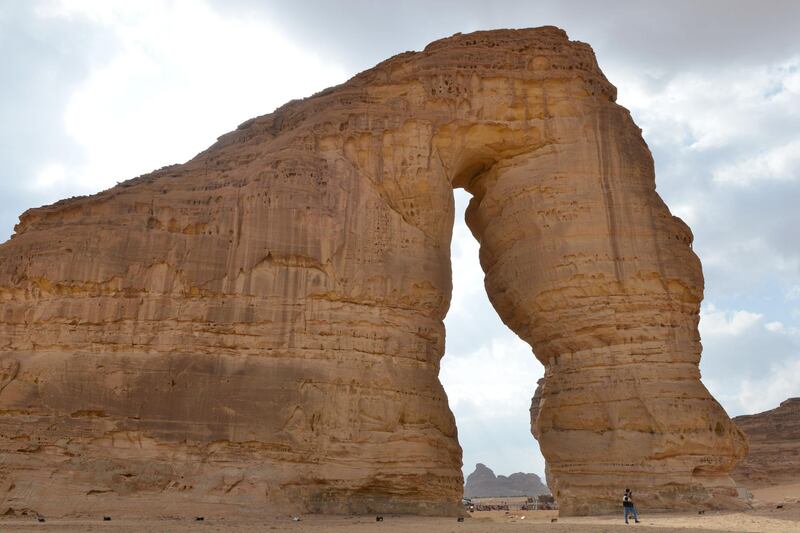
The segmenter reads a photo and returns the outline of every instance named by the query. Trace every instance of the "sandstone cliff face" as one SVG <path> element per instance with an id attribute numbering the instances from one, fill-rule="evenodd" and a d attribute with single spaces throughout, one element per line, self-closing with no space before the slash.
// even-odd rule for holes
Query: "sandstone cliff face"
<path id="1" fill-rule="evenodd" d="M 760 488 L 770 486 L 796 483 L 800 483 L 800 398 L 789 398 L 774 409 L 753 415 L 740 416 L 733 419 L 737 426 L 747 435 L 749 442 L 749 452 L 730 474 L 739 483 L 748 488 Z"/>
<path id="2" fill-rule="evenodd" d="M 562 30 L 547 28 L 462 34 L 430 44 L 423 52 L 401 54 L 341 85 L 248 121 L 186 164 L 168 167 L 89 197 L 75 198 L 24 213 L 12 239 L 0 247 L 0 497 L 5 508 L 31 508 L 50 515 L 105 511 L 121 514 L 176 513 L 202 505 L 208 511 L 293 509 L 323 512 L 454 512 L 462 492 L 461 457 L 454 421 L 437 376 L 451 289 L 449 250 L 453 220 L 453 187 L 463 187 L 473 195 L 466 220 L 480 243 L 488 293 L 502 320 L 530 344 L 547 371 L 533 428 L 548 462 L 550 486 L 566 514 L 617 509 L 620 486 L 632 487 L 642 506 L 670 508 L 732 505 L 733 485 L 727 473 L 746 450 L 743 437 L 699 381 L 700 344 L 697 327 L 703 280 L 688 227 L 670 213 L 655 191 L 652 157 L 627 111 L 614 103 L 615 90 L 600 71 L 589 45 L 569 41 Z"/>
<path id="3" fill-rule="evenodd" d="M 551 493 L 536 474 L 519 472 L 506 476 L 496 476 L 493 471 L 480 462 L 475 466 L 475 471 L 468 476 L 464 488 L 464 496 L 468 498 L 479 497 L 510 497 L 533 496 Z"/>

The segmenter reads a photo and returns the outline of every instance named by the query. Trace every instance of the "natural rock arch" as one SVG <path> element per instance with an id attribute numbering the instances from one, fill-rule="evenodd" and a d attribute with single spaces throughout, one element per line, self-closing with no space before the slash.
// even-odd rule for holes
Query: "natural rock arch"
<path id="1" fill-rule="evenodd" d="M 12 239 L 0 247 L 0 369 L 0 449 L 8 455 L 3 473 L 4 506 L 60 514 L 102 507 L 142 513 L 150 507 L 177 512 L 197 504 L 262 510 L 276 504 L 323 512 L 454 512 L 462 491 L 461 458 L 454 421 L 437 376 L 451 289 L 449 249 L 453 222 L 453 187 L 463 187 L 473 195 L 466 221 L 479 242 L 488 295 L 504 322 L 532 346 L 547 372 L 531 411 L 534 430 L 548 463 L 549 482 L 566 514 L 616 509 L 621 486 L 631 486 L 649 509 L 735 505 L 735 488 L 726 473 L 745 452 L 744 438 L 699 381 L 700 342 L 697 328 L 703 281 L 689 228 L 670 213 L 655 191 L 652 157 L 627 111 L 614 103 L 615 89 L 601 73 L 589 45 L 569 41 L 563 30 L 547 27 L 462 34 L 430 44 L 423 52 L 401 54 L 343 84 L 248 121 L 186 164 L 167 167 L 90 197 L 75 198 L 24 213 Z"/>

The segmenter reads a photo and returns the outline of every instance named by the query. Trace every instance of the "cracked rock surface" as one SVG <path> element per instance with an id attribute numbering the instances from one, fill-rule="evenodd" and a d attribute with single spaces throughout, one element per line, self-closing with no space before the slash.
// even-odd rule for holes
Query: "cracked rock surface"
<path id="1" fill-rule="evenodd" d="M 546 369 L 531 423 L 548 465 L 548 483 L 565 514 L 617 510 L 624 485 L 633 489 L 640 507 L 672 509 L 738 506 L 729 471 L 747 449 L 743 436 L 699 380 L 700 340 L 697 327 L 704 280 L 688 226 L 671 214 L 656 192 L 652 157 L 628 111 L 614 103 L 616 90 L 601 73 L 591 48 L 554 27 L 459 34 L 392 58 L 342 84 L 243 123 L 189 162 L 160 169 L 92 196 L 69 199 L 23 213 L 14 236 L 0 247 L 0 512 L 155 514 L 250 512 L 365 512 L 456 513 L 462 492 L 461 455 L 455 423 L 438 377 L 451 291 L 450 246 L 454 214 L 453 188 L 463 188 L 473 195 L 466 221 L 479 242 L 488 296 L 504 322 L 529 344 Z"/>

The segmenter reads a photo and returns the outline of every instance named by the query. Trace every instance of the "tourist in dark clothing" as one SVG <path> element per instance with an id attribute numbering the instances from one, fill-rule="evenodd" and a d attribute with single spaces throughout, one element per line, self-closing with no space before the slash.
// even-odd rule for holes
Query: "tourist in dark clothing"
<path id="1" fill-rule="evenodd" d="M 628 516 L 632 515 L 635 521 L 635 523 L 639 523 L 638 516 L 632 497 L 632 492 L 626 488 L 623 499 L 624 519 L 626 524 L 628 524 Z"/>

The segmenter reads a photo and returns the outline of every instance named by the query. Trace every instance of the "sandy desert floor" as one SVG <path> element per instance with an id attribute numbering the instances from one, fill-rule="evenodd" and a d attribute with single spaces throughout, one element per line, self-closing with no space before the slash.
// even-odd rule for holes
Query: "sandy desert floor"
<path id="1" fill-rule="evenodd" d="M 220 518 L 208 517 L 202 522 L 191 519 L 120 519 L 104 522 L 101 517 L 94 519 L 49 519 L 42 524 L 32 517 L 0 517 L 0 532 L 27 531 L 152 532 L 179 531 L 215 532 L 292 531 L 300 533 L 373 533 L 437 533 L 520 532 L 529 531 L 572 532 L 579 533 L 628 531 L 632 528 L 649 532 L 683 532 L 687 531 L 718 532 L 768 532 L 783 533 L 800 532 L 800 484 L 754 490 L 754 508 L 746 512 L 707 512 L 703 514 L 676 513 L 650 514 L 643 510 L 640 524 L 624 525 L 621 516 L 577 517 L 558 517 L 558 511 L 494 511 L 474 513 L 463 522 L 457 522 L 455 518 L 435 518 L 385 515 L 383 522 L 376 522 L 374 517 L 304 516 L 297 522 L 288 517 L 277 517 L 268 521 L 256 521 L 231 517 Z"/>

